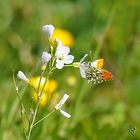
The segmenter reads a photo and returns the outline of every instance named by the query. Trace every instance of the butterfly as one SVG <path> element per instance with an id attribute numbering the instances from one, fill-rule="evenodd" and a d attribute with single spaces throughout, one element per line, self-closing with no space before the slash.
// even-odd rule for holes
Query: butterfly
<path id="1" fill-rule="evenodd" d="M 104 59 L 100 59 L 93 61 L 91 64 L 91 66 L 96 68 L 101 71 L 103 80 L 107 81 L 105 80 L 111 80 L 113 78 L 113 74 L 112 76 L 111 72 L 108 71 L 103 69 L 102 68 L 104 64 Z"/>
<path id="2" fill-rule="evenodd" d="M 87 79 L 89 83 L 95 83 L 93 84 L 100 83 L 101 83 L 105 81 L 111 80 L 113 78 L 113 74 L 112 76 L 111 72 L 108 71 L 103 69 L 104 61 L 104 59 L 99 59 L 97 60 L 96 60 L 92 62 L 89 63 L 88 66 L 86 73 L 86 79 Z"/>

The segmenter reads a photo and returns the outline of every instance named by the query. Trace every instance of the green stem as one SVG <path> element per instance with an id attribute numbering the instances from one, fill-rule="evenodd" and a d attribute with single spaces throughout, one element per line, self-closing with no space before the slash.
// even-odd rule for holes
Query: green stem
<path id="1" fill-rule="evenodd" d="M 38 94 L 38 101 L 36 106 L 35 109 L 33 116 L 33 118 L 31 124 L 30 123 L 28 133 L 27 140 L 30 140 L 30 138 L 32 130 L 36 117 L 38 110 L 41 98 L 42 90 L 40 96 L 39 94 L 40 89 L 39 91 L 40 88 L 40 85 L 42 77 L 43 77 L 44 71 L 41 73 L 41 76 L 39 82 L 37 96 Z M 45 83 L 44 84 L 45 86 Z M 44 86 L 43 85 L 43 87 L 44 87 Z M 44 90 L 44 89 L 43 88 L 43 90 Z"/>
<path id="2" fill-rule="evenodd" d="M 64 65 L 64 67 L 74 67 L 74 65 L 72 64 L 68 65 Z"/>
<path id="3" fill-rule="evenodd" d="M 30 138 L 32 130 L 36 117 L 37 112 L 39 107 L 40 99 L 39 97 L 39 100 L 36 106 L 35 111 L 33 117 L 33 119 L 30 125 L 29 124 L 29 129 L 28 133 L 27 140 L 30 140 Z"/>
<path id="4" fill-rule="evenodd" d="M 35 122 L 36 117 L 38 110 L 41 98 L 41 96 L 43 92 L 47 82 L 52 71 L 52 69 L 51 69 L 47 76 L 44 84 L 40 94 L 39 93 L 41 91 L 38 90 L 38 93 L 37 93 L 39 96 L 38 97 L 38 101 L 36 106 L 35 109 L 33 116 L 33 118 L 31 124 L 30 123 L 28 133 L 27 140 L 30 140 L 31 133 Z M 40 89 L 41 78 L 42 79 L 41 77 L 43 77 L 44 71 L 43 71 L 40 78 L 39 87 L 38 85 L 39 88 L 37 88 Z"/>
<path id="5" fill-rule="evenodd" d="M 17 86 L 15 78 L 14 71 L 13 72 L 13 78 L 14 84 L 18 98 L 20 102 L 21 107 L 22 111 L 21 109 L 21 114 L 24 113 L 28 121 L 30 122 L 29 118 L 26 112 L 24 105 L 22 101 L 22 99 L 19 94 L 18 86 Z"/>
<path id="6" fill-rule="evenodd" d="M 40 77 L 38 86 L 38 90 L 37 91 L 38 97 L 42 95 L 39 95 L 40 89 L 41 80 L 42 80 L 44 73 L 45 70 L 43 70 Z"/>
<path id="7" fill-rule="evenodd" d="M 21 110 L 21 117 L 23 122 L 23 116 L 22 118 L 23 114 L 24 114 L 29 124 L 30 124 L 30 120 L 27 114 L 26 110 L 22 101 L 22 98 L 20 97 L 18 87 L 16 83 L 14 72 L 14 69 L 13 72 L 13 78 L 14 84 L 18 98 L 20 102 Z M 26 132 L 24 132 L 25 136 L 26 139 L 27 137 Z M 24 128 L 23 127 L 23 129 L 24 129 Z"/>
<path id="8" fill-rule="evenodd" d="M 29 83 L 30 85 L 37 94 L 38 92 L 34 86 Z"/>
<path id="9" fill-rule="evenodd" d="M 54 110 L 52 110 L 52 111 L 41 119 L 35 123 L 34 123 L 33 127 L 34 127 L 39 123 L 43 121 L 45 119 L 51 115 L 56 111 Z"/>

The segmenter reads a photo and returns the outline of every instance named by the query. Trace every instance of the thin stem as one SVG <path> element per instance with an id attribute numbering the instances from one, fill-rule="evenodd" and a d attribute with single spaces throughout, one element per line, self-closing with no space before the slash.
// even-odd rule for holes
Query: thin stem
<path id="1" fill-rule="evenodd" d="M 26 112 L 24 105 L 22 101 L 22 99 L 19 94 L 18 86 L 17 86 L 15 78 L 14 71 L 13 72 L 13 78 L 14 84 L 18 98 L 20 102 L 21 107 L 22 111 L 21 109 L 21 114 L 24 113 L 28 121 L 30 122 L 29 118 Z"/>
<path id="2" fill-rule="evenodd" d="M 52 71 L 52 69 L 51 69 L 47 76 L 44 84 L 40 94 L 39 94 L 39 89 L 38 92 L 37 94 L 40 95 L 38 97 L 38 101 L 36 106 L 35 109 L 33 116 L 33 118 L 31 124 L 30 123 L 28 133 L 27 140 L 30 140 L 31 133 L 35 122 L 36 117 L 38 110 L 41 98 L 41 96 L 43 92 L 47 82 Z M 40 77 L 39 87 L 38 85 L 39 88 L 37 88 L 40 89 L 41 78 Z M 41 73 L 41 77 L 43 77 L 44 71 Z"/>
<path id="3" fill-rule="evenodd" d="M 64 67 L 74 67 L 74 65 L 72 64 L 70 65 L 64 65 Z M 57 68 L 55 67 L 53 67 L 50 72 L 50 73 Z"/>
<path id="4" fill-rule="evenodd" d="M 40 92 L 39 88 L 40 90 L 40 85 L 42 77 L 43 77 L 44 71 L 42 71 L 41 75 L 38 86 L 38 92 L 37 93 L 38 97 L 38 101 L 36 106 L 35 109 L 33 116 L 33 118 L 31 124 L 30 123 L 28 133 L 27 140 L 29 140 L 31 135 L 32 130 L 36 117 L 38 110 L 41 97 L 41 93 L 39 96 L 39 90 Z"/>
<path id="5" fill-rule="evenodd" d="M 34 123 L 33 127 L 34 127 L 39 123 L 43 121 L 45 119 L 51 115 L 56 111 L 54 110 L 52 110 L 52 111 L 41 119 L 35 123 Z"/>
<path id="6" fill-rule="evenodd" d="M 31 133 L 32 131 L 33 125 L 35 121 L 37 112 L 39 107 L 40 99 L 39 97 L 39 100 L 36 106 L 35 111 L 33 115 L 33 119 L 30 125 L 29 124 L 29 129 L 28 133 L 27 140 L 30 140 Z"/>
<path id="7" fill-rule="evenodd" d="M 13 78 L 14 84 L 16 91 L 16 93 L 20 102 L 21 109 L 21 113 L 22 123 L 23 121 L 23 117 L 22 117 L 24 113 L 25 115 L 25 116 L 29 124 L 30 124 L 30 120 L 25 109 L 24 105 L 22 101 L 22 98 L 20 97 L 18 87 L 16 83 L 14 72 L 14 69 L 13 72 Z M 24 133 L 25 137 L 27 140 L 27 136 L 25 130 Z M 23 128 L 24 130 L 24 127 Z"/>
<path id="8" fill-rule="evenodd" d="M 41 79 L 42 81 L 43 75 L 45 70 L 43 70 L 40 77 L 38 87 L 38 91 L 37 89 L 38 96 L 40 96 L 42 95 L 39 95 L 40 89 Z"/>
<path id="9" fill-rule="evenodd" d="M 52 68 L 55 62 L 56 58 L 54 57 L 52 61 Z"/>
<path id="10" fill-rule="evenodd" d="M 30 85 L 37 94 L 38 92 L 34 86 L 29 83 Z"/>
<path id="11" fill-rule="evenodd" d="M 42 89 L 40 94 L 40 98 L 41 96 L 44 91 L 44 89 L 49 78 L 49 77 L 54 69 L 55 68 L 51 68 L 47 76 Z"/>
<path id="12" fill-rule="evenodd" d="M 64 67 L 73 67 L 75 65 L 72 64 L 70 65 L 64 65 Z"/>

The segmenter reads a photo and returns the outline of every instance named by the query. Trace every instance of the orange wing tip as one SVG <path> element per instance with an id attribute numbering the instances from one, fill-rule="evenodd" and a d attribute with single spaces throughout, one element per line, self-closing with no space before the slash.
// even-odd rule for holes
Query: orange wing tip
<path id="1" fill-rule="evenodd" d="M 108 80 L 112 80 L 113 79 L 113 75 L 108 71 L 104 70 L 102 70 L 103 80 L 107 81 Z"/>

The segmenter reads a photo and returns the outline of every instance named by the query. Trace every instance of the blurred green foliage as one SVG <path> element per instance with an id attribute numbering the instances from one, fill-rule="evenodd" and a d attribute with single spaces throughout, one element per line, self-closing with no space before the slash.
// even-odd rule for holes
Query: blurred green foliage
<path id="1" fill-rule="evenodd" d="M 32 135 L 32 140 L 60 140 L 113 140 L 111 139 L 120 140 L 140 140 L 140 67 L 139 63 L 140 59 L 140 1 L 138 0 L 83 0 L 61 0 L 57 1 L 53 0 L 0 0 L 0 6 L 0 82 L 1 87 L 0 94 L 0 101 L 1 105 L 0 110 L 0 139 L 5 140 L 22 140 L 24 139 L 20 115 L 19 103 L 15 93 L 15 91 L 12 79 L 12 69 L 15 69 L 15 71 L 22 70 L 30 76 L 33 75 L 39 75 L 39 71 L 38 64 L 42 51 L 48 49 L 47 40 L 41 29 L 43 24 L 52 24 L 56 27 L 60 27 L 71 31 L 75 39 L 75 44 L 71 50 L 75 57 L 75 61 L 79 61 L 84 54 L 91 52 L 91 56 L 94 60 L 101 57 L 105 59 L 105 67 L 112 72 L 115 80 L 98 85 L 90 85 L 84 80 L 80 76 L 78 69 L 73 69 L 65 68 L 65 70 L 57 71 L 56 72 L 53 78 L 57 80 L 59 84 L 59 93 L 69 92 L 71 98 L 67 107 L 72 116 L 72 119 L 65 119 L 58 113 L 57 113 L 46 120 L 36 127 Z M 20 83 L 21 91 L 22 96 L 24 93 L 25 102 L 29 100 L 28 87 L 26 88 L 24 83 Z M 69 75 L 73 75 L 77 77 L 77 84 L 73 86 L 68 85 L 66 81 Z M 42 116 L 46 113 L 46 108 L 40 110 L 38 118 Z M 129 131 L 135 127 L 137 132 L 130 134 Z"/>

